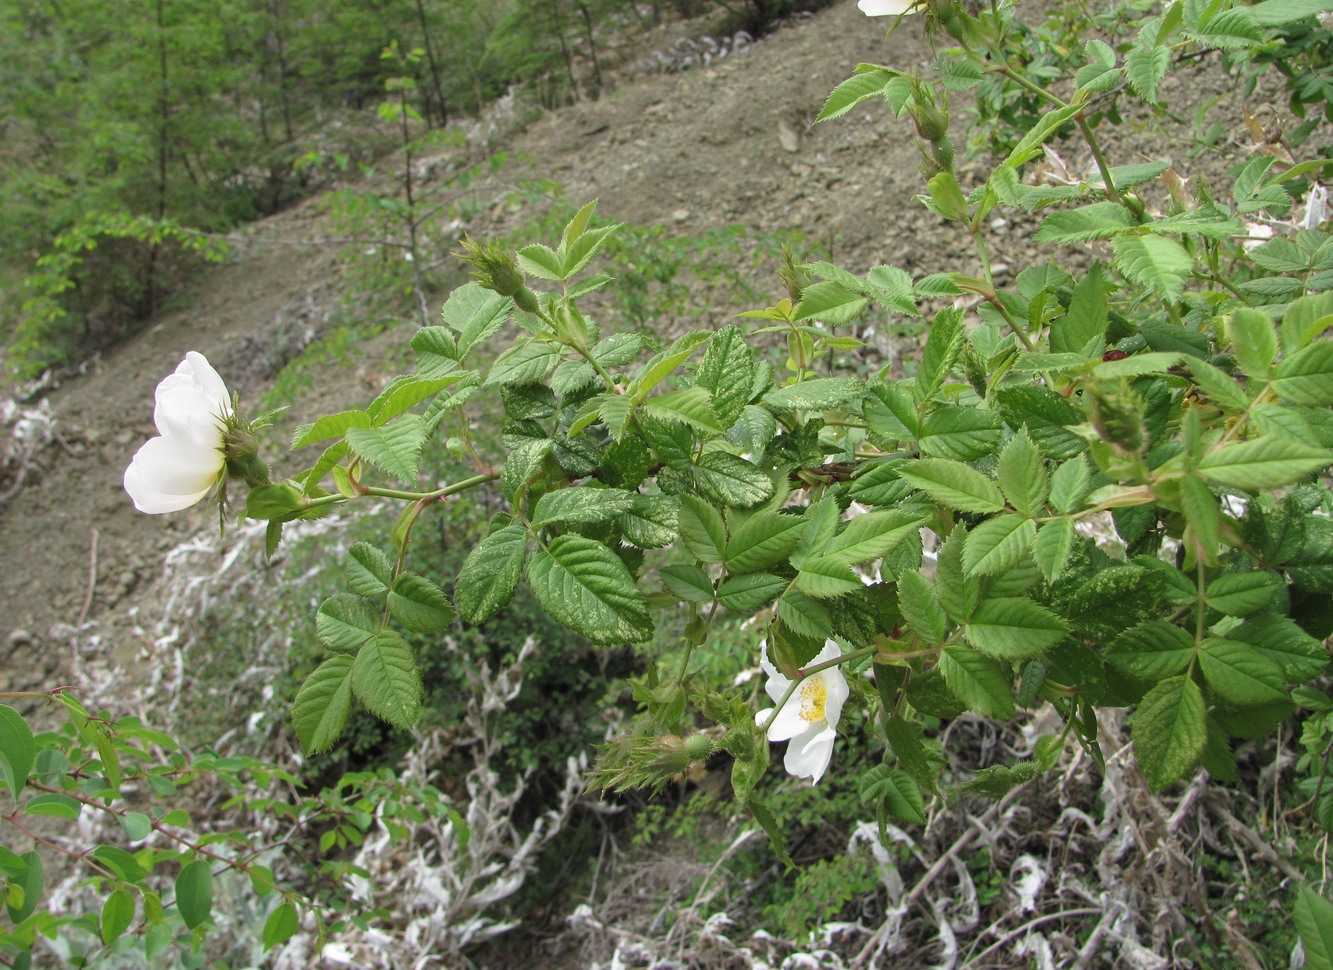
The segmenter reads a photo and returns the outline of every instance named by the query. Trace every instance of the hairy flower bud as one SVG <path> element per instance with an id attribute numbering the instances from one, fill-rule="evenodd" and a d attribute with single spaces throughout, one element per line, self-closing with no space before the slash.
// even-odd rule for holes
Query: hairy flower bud
<path id="1" fill-rule="evenodd" d="M 525 284 L 525 276 L 511 252 L 502 244 L 497 241 L 490 241 L 484 244 L 478 243 L 466 235 L 461 242 L 464 251 L 454 254 L 473 265 L 472 279 L 485 288 L 514 299 L 516 305 L 525 312 L 534 313 L 540 308 L 536 296 Z"/>

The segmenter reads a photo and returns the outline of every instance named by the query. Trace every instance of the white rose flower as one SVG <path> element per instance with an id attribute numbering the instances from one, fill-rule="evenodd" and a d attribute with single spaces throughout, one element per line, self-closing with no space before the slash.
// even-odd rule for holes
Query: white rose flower
<path id="1" fill-rule="evenodd" d="M 899 16 L 917 13 L 916 7 L 918 0 L 859 0 L 857 5 L 863 14 L 870 17 L 887 16 Z"/>
<path id="2" fill-rule="evenodd" d="M 232 415 L 232 402 L 224 382 L 201 353 L 189 352 L 176 370 L 158 385 L 155 395 L 154 422 L 160 435 L 144 444 L 134 456 L 124 475 L 124 486 L 139 511 L 154 514 L 179 511 L 197 503 L 209 493 L 225 473 L 226 426 Z"/>
<path id="3" fill-rule="evenodd" d="M 775 714 L 772 707 L 758 712 L 755 722 L 761 726 L 767 723 L 767 739 L 772 742 L 790 742 L 783 762 L 788 773 L 799 778 L 810 778 L 813 784 L 819 781 L 831 761 L 837 726 L 844 703 L 849 695 L 849 688 L 840 667 L 834 666 L 811 675 L 801 680 L 790 698 Z M 765 643 L 761 653 L 761 665 L 768 678 L 764 689 L 775 703 L 781 702 L 793 682 L 774 667 L 769 660 Z M 830 639 L 820 653 L 811 660 L 810 666 L 837 659 L 842 653 L 837 643 Z"/>

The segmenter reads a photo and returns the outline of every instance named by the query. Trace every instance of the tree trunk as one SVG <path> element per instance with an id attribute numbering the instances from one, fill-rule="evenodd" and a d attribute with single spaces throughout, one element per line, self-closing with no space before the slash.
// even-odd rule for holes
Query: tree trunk
<path id="1" fill-rule="evenodd" d="M 434 52 L 424 6 L 424 0 L 416 0 L 416 6 L 423 39 L 424 48 L 435 94 L 439 110 L 440 126 L 445 126 L 448 122 L 448 114 L 446 98 L 443 91 L 437 62 Z M 427 111 L 426 115 L 428 122 L 431 113 Z"/>

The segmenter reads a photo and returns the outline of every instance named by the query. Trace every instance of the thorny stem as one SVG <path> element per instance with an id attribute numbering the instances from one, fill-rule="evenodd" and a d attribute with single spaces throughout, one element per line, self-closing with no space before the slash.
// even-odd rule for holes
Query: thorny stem
<path id="1" fill-rule="evenodd" d="M 759 729 L 765 734 L 779 713 L 804 680 L 815 674 L 853 660 L 874 654 L 877 647 L 865 647 L 850 652 L 833 659 L 801 669 L 799 677 L 791 682 L 782 697 L 775 706 L 771 715 Z"/>
<path id="2" fill-rule="evenodd" d="M 439 500 L 491 481 L 497 480 L 500 476 L 497 472 L 489 471 L 429 492 L 414 492 L 376 486 L 359 486 L 361 494 L 412 501 L 432 501 Z M 305 508 L 312 508 L 346 502 L 347 498 L 340 493 L 312 498 Z"/>

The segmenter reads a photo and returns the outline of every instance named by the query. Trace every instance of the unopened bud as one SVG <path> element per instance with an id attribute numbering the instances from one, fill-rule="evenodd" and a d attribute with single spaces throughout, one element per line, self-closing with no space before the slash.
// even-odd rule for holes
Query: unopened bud
<path id="1" fill-rule="evenodd" d="M 252 488 L 270 484 L 271 478 L 268 466 L 259 456 L 257 439 L 251 427 L 238 419 L 233 418 L 227 425 L 225 433 L 225 461 L 228 478 L 245 481 Z"/>

